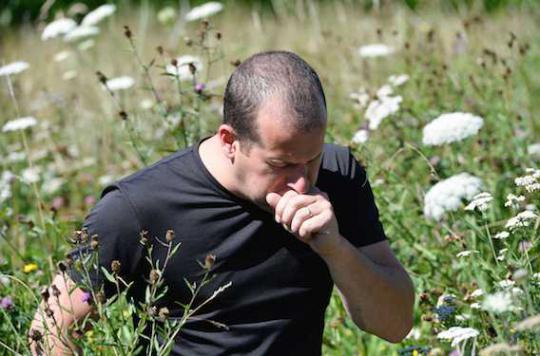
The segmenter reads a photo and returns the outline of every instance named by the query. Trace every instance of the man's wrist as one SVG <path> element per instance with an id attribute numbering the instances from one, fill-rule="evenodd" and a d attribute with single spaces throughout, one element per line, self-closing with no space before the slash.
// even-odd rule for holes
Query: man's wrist
<path id="1" fill-rule="evenodd" d="M 320 243 L 317 241 L 313 241 L 311 246 L 319 256 L 325 260 L 326 262 L 330 262 L 340 256 L 344 250 L 352 246 L 345 238 L 338 233 L 332 236 L 324 236 L 322 232 L 320 236 L 316 238 L 321 239 L 325 239 L 324 243 Z"/>

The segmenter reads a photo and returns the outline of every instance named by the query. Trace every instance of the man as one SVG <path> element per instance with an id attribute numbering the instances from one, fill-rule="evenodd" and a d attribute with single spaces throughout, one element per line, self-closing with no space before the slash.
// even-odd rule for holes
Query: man
<path id="1" fill-rule="evenodd" d="M 413 286 L 406 272 L 394 256 L 385 237 L 365 172 L 346 148 L 324 144 L 327 115 L 325 97 L 318 76 L 308 64 L 295 54 L 288 52 L 265 52 L 250 57 L 235 70 L 228 82 L 224 98 L 224 120 L 216 134 L 194 146 L 178 152 L 106 189 L 101 200 L 87 218 L 85 224 L 88 232 L 99 236 L 100 265 L 110 271 L 112 261 L 120 261 L 119 276 L 133 284 L 127 293 L 137 301 L 143 300 L 150 270 L 143 245 L 139 243 L 141 230 L 146 230 L 150 237 L 163 238 L 171 228 L 175 232 L 174 241 L 183 244 L 162 273 L 169 292 L 159 304 L 168 308 L 170 318 L 181 317 L 184 309 L 178 303 L 186 303 L 192 295 L 183 280 L 198 281 L 203 272 L 200 263 L 210 254 L 216 257 L 211 272 L 214 276 L 211 283 L 202 289 L 198 301 L 208 298 L 219 286 L 232 282 L 231 287 L 221 293 L 198 313 L 197 317 L 186 324 L 176 338 L 173 355 L 258 354 L 316 355 L 321 353 L 324 313 L 335 284 L 352 319 L 360 328 L 392 342 L 400 342 L 412 327 Z M 54 283 L 60 291 L 59 303 L 49 302 L 61 330 L 91 311 L 91 307 L 81 301 L 83 290 L 68 292 L 71 281 L 57 275 Z M 165 260 L 167 248 L 156 242 L 151 259 L 155 262 Z M 94 274 L 94 284 L 104 286 L 107 298 L 115 293 L 115 287 Z M 70 314 L 57 307 L 63 303 L 72 305 Z M 39 310 L 33 328 L 44 324 Z M 207 320 L 225 324 L 227 329 L 218 328 Z M 82 277 L 73 271 L 69 274 L 76 282 Z M 75 258 L 84 251 L 74 252 Z"/>

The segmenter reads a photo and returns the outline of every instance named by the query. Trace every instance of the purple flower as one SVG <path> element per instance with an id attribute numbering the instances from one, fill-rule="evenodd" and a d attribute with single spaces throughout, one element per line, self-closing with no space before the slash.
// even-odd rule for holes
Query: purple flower
<path id="1" fill-rule="evenodd" d="M 87 206 L 91 206 L 95 204 L 96 202 L 96 198 L 94 196 L 90 195 L 89 195 L 84 198 L 84 202 Z"/>
<path id="2" fill-rule="evenodd" d="M 92 300 L 92 297 L 91 293 L 87 292 L 83 292 L 83 294 L 81 298 L 81 301 L 86 303 L 89 304 L 90 304 Z"/>
<path id="3" fill-rule="evenodd" d="M 197 83 L 194 88 L 195 92 L 199 94 L 202 93 L 205 88 L 205 84 L 203 83 Z"/>
<path id="4" fill-rule="evenodd" d="M 0 300 L 0 307 L 4 309 L 5 310 L 11 310 L 14 306 L 12 299 L 8 296 L 4 297 Z"/>

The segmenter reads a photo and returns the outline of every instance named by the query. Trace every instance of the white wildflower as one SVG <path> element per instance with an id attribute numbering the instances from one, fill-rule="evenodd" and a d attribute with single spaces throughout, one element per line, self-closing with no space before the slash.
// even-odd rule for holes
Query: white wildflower
<path id="1" fill-rule="evenodd" d="M 472 210 L 477 210 L 483 212 L 487 210 L 493 198 L 490 193 L 484 192 L 483 192 L 474 196 L 472 200 L 465 208 L 465 210 L 474 211 Z"/>
<path id="2" fill-rule="evenodd" d="M 463 257 L 467 257 L 474 253 L 479 253 L 479 251 L 475 250 L 464 250 L 466 251 L 462 251 L 457 254 L 456 257 L 460 258 Z"/>
<path id="3" fill-rule="evenodd" d="M 379 88 L 376 94 L 378 98 L 382 98 L 390 96 L 393 94 L 393 87 L 390 85 L 386 84 Z"/>
<path id="4" fill-rule="evenodd" d="M 423 132 L 423 145 L 436 146 L 453 142 L 460 141 L 470 136 L 477 134 L 479 130 L 483 125 L 483 118 L 467 113 L 456 112 L 454 113 L 446 113 L 439 116 L 424 127 Z"/>
<path id="5" fill-rule="evenodd" d="M 360 57 L 365 58 L 370 58 L 387 56 L 394 53 L 395 51 L 394 49 L 384 44 L 370 44 L 361 47 L 358 49 L 358 53 Z"/>
<path id="6" fill-rule="evenodd" d="M 1 176 L 0 177 L 0 203 L 4 202 L 12 196 L 11 187 L 11 185 L 12 181 L 17 177 L 10 171 L 5 170 L 7 171 L 3 171 Z"/>
<path id="7" fill-rule="evenodd" d="M 525 171 L 530 174 L 524 176 L 515 178 L 514 182 L 515 182 L 516 186 L 520 187 L 524 187 L 527 192 L 531 193 L 540 190 L 540 170 L 529 168 Z"/>
<path id="8" fill-rule="evenodd" d="M 370 98 L 370 96 L 368 92 L 363 88 L 357 92 L 353 92 L 349 94 L 349 98 L 355 101 L 359 109 L 363 109 L 368 105 Z"/>
<path id="9" fill-rule="evenodd" d="M 536 329 L 540 327 L 540 314 L 536 314 L 538 315 L 531 316 L 523 320 L 515 325 L 514 328 L 518 331 L 523 331 L 527 330 Z"/>
<path id="10" fill-rule="evenodd" d="M 151 99 L 145 98 L 147 99 L 143 99 L 140 103 L 140 108 L 146 110 L 147 110 L 151 109 L 154 105 L 154 101 Z"/>
<path id="11" fill-rule="evenodd" d="M 462 199 L 470 199 L 476 195 L 480 190 L 482 185 L 481 179 L 466 173 L 460 173 L 437 183 L 426 193 L 424 200 L 424 215 L 429 218 L 439 221 L 445 212 L 457 210 L 461 205 Z"/>
<path id="12" fill-rule="evenodd" d="M 524 295 L 524 291 L 520 288 L 516 287 L 514 287 L 510 289 L 510 292 L 513 297 L 520 297 Z"/>
<path id="13" fill-rule="evenodd" d="M 26 159 L 26 153 L 24 152 L 10 152 L 7 157 L 5 161 L 11 163 L 18 162 L 22 161 Z"/>
<path id="14" fill-rule="evenodd" d="M 479 289 L 475 289 L 472 293 L 471 291 L 470 297 L 475 298 L 477 298 L 483 295 L 484 293 L 484 291 L 482 289 L 478 288 Z"/>
<path id="15" fill-rule="evenodd" d="M 86 14 L 81 23 L 81 26 L 93 26 L 100 22 L 107 17 L 112 15 L 116 10 L 116 6 L 112 4 L 107 4 L 100 6 L 87 14 Z"/>
<path id="16" fill-rule="evenodd" d="M 176 68 L 174 65 L 170 64 L 166 66 L 166 72 L 173 75 L 177 76 L 181 80 L 192 80 L 193 76 L 190 71 L 189 64 L 192 63 L 195 67 L 197 72 L 200 72 L 202 70 L 203 66 L 202 62 L 200 58 L 189 55 L 185 55 L 177 58 L 177 63 Z"/>
<path id="17" fill-rule="evenodd" d="M 505 239 L 509 237 L 510 235 L 511 234 L 507 231 L 502 231 L 493 236 L 493 239 Z"/>
<path id="18" fill-rule="evenodd" d="M 71 80 L 77 77 L 78 74 L 76 70 L 70 70 L 63 73 L 61 78 L 63 79 L 61 80 L 67 81 Z"/>
<path id="19" fill-rule="evenodd" d="M 513 272 L 512 276 L 512 280 L 516 281 L 517 282 L 521 282 L 521 281 L 526 279 L 528 275 L 528 273 L 527 269 L 523 268 L 520 268 Z"/>
<path id="20" fill-rule="evenodd" d="M 443 294 L 438 298 L 436 306 L 439 307 L 445 305 L 453 305 L 455 302 L 457 297 L 453 294 Z"/>
<path id="21" fill-rule="evenodd" d="M 21 179 L 24 183 L 29 184 L 36 183 L 40 180 L 40 176 L 41 170 L 39 167 L 31 167 L 33 168 L 28 168 L 24 169 L 21 173 Z"/>
<path id="22" fill-rule="evenodd" d="M 175 20 L 177 16 L 176 9 L 171 6 L 167 6 L 163 8 L 157 13 L 157 18 L 160 23 L 165 25 L 174 23 Z"/>
<path id="23" fill-rule="evenodd" d="M 64 35 L 71 31 L 77 27 L 77 23 L 73 20 L 68 18 L 60 18 L 60 19 L 50 22 L 44 29 L 40 38 L 44 41 L 50 39 L 56 38 L 62 35 Z"/>
<path id="24" fill-rule="evenodd" d="M 366 110 L 365 115 L 369 122 L 369 129 L 374 130 L 378 128 L 383 119 L 397 112 L 399 109 L 402 98 L 401 96 L 384 96 L 372 101 L 369 105 Z"/>
<path id="25" fill-rule="evenodd" d="M 508 289 L 515 285 L 515 281 L 507 279 L 503 280 L 502 280 L 497 283 L 500 288 L 504 289 Z"/>
<path id="26" fill-rule="evenodd" d="M 481 309 L 481 304 L 477 302 L 476 302 L 474 303 L 473 303 L 470 305 L 471 309 Z"/>
<path id="27" fill-rule="evenodd" d="M 0 67 L 0 76 L 4 76 L 16 74 L 20 73 L 29 68 L 29 64 L 27 62 L 21 61 L 16 61 Z"/>
<path id="28" fill-rule="evenodd" d="M 520 204 L 521 203 L 525 201 L 525 196 L 522 195 L 518 196 L 515 195 L 510 193 L 510 194 L 507 195 L 505 204 L 503 205 L 506 207 L 518 208 Z"/>
<path id="29" fill-rule="evenodd" d="M 526 227 L 530 225 L 532 221 L 536 220 L 539 216 L 532 211 L 526 210 L 519 213 L 515 216 L 509 219 L 504 227 L 511 230 L 514 230 L 521 227 Z"/>
<path id="30" fill-rule="evenodd" d="M 533 204 L 528 204 L 525 206 L 525 210 L 531 211 L 533 212 L 537 211 L 537 207 Z"/>
<path id="31" fill-rule="evenodd" d="M 437 334 L 437 338 L 440 339 L 451 340 L 452 347 L 458 346 L 461 342 L 470 338 L 475 338 L 480 334 L 477 330 L 473 328 L 456 327 L 452 327 L 445 331 L 441 332 Z"/>
<path id="32" fill-rule="evenodd" d="M 2 128 L 2 132 L 7 132 L 24 130 L 31 127 L 35 126 L 37 124 L 37 120 L 33 117 L 22 117 L 7 122 Z"/>
<path id="33" fill-rule="evenodd" d="M 120 76 L 122 77 L 118 77 L 107 80 L 105 85 L 109 90 L 114 91 L 123 90 L 131 88 L 135 83 L 134 79 L 128 76 Z"/>
<path id="34" fill-rule="evenodd" d="M 406 339 L 411 339 L 416 340 L 420 339 L 421 335 L 421 331 L 419 328 L 413 327 L 410 331 L 406 337 Z"/>
<path id="35" fill-rule="evenodd" d="M 62 186 L 65 182 L 62 178 L 54 177 L 56 178 L 47 179 L 43 184 L 41 188 L 43 192 L 50 195 L 58 191 Z"/>
<path id="36" fill-rule="evenodd" d="M 105 186 L 110 184 L 115 181 L 113 180 L 115 179 L 113 176 L 109 175 L 104 175 L 98 178 L 98 182 L 101 186 Z"/>
<path id="37" fill-rule="evenodd" d="M 352 142 L 357 144 L 361 144 L 366 143 L 369 137 L 369 131 L 365 129 L 359 129 L 354 135 L 352 139 Z"/>
<path id="38" fill-rule="evenodd" d="M 71 56 L 71 52 L 66 50 L 59 52 L 54 56 L 54 61 L 59 62 L 63 61 Z"/>
<path id="39" fill-rule="evenodd" d="M 409 76 L 406 74 L 402 74 L 400 75 L 391 75 L 388 79 L 388 83 L 393 86 L 395 87 L 400 86 L 407 82 L 409 80 Z"/>
<path id="40" fill-rule="evenodd" d="M 64 41 L 69 42 L 74 42 L 79 40 L 85 38 L 98 35 L 100 32 L 99 28 L 92 26 L 79 26 L 66 34 L 64 37 Z"/>
<path id="41" fill-rule="evenodd" d="M 494 294 L 487 295 L 482 303 L 482 308 L 493 313 L 497 314 L 512 310 L 513 308 L 513 302 L 510 294 L 506 292 L 498 292 Z"/>
<path id="42" fill-rule="evenodd" d="M 471 315 L 469 314 L 464 313 L 462 314 L 456 315 L 455 318 L 458 321 L 463 322 L 471 319 Z"/>
<path id="43" fill-rule="evenodd" d="M 505 259 L 506 253 L 509 250 L 506 248 L 504 248 L 500 250 L 499 249 L 498 256 L 495 258 L 499 261 L 503 261 Z"/>
<path id="44" fill-rule="evenodd" d="M 540 143 L 534 143 L 536 144 L 532 144 L 527 147 L 527 153 L 532 156 L 540 156 Z"/>
<path id="45" fill-rule="evenodd" d="M 211 1 L 199 6 L 192 8 L 185 16 L 185 20 L 189 22 L 209 17 L 213 15 L 218 13 L 223 10 L 223 3 Z"/>
<path id="46" fill-rule="evenodd" d="M 79 43 L 77 47 L 80 51 L 85 51 L 91 48 L 95 45 L 95 41 L 92 39 L 88 39 Z"/>

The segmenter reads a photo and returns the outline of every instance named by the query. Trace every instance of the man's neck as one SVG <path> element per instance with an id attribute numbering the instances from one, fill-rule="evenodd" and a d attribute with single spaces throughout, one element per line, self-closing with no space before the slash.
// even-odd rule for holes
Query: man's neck
<path id="1" fill-rule="evenodd" d="M 199 155 L 203 164 L 213 177 L 226 189 L 231 193 L 236 195 L 235 191 L 236 191 L 233 179 L 225 172 L 231 172 L 232 168 L 232 164 L 225 156 L 221 148 L 217 135 L 215 135 L 202 142 L 199 146 Z"/>

